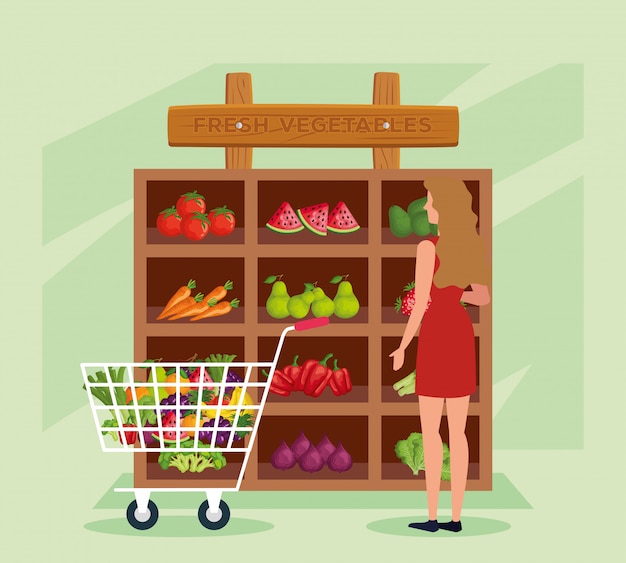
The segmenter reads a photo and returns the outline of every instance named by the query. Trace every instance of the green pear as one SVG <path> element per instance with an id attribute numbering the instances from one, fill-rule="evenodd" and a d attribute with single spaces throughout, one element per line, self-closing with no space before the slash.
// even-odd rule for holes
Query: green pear
<path id="1" fill-rule="evenodd" d="M 311 307 L 311 311 L 315 317 L 330 317 L 334 313 L 335 307 L 333 300 L 328 297 L 320 287 L 315 287 L 312 291 L 314 298 Z"/>
<path id="2" fill-rule="evenodd" d="M 289 313 L 287 306 L 290 299 L 285 282 L 279 280 L 274 282 L 272 286 L 271 292 L 266 302 L 266 311 L 272 318 L 281 319 L 287 317 Z"/>
<path id="3" fill-rule="evenodd" d="M 352 318 L 358 313 L 360 305 L 358 300 L 354 294 L 351 282 L 345 281 L 340 281 L 334 301 L 335 310 L 334 312 L 337 317 L 344 319 Z"/>
<path id="4" fill-rule="evenodd" d="M 301 319 L 307 316 L 309 312 L 311 304 L 314 298 L 313 291 L 307 288 L 302 294 L 295 295 L 288 300 L 287 307 L 288 311 L 291 316 L 297 319 Z"/>

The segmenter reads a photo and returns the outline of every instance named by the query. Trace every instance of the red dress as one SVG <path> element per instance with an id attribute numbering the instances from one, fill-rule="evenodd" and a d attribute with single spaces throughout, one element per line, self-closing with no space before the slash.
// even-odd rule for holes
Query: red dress
<path id="1" fill-rule="evenodd" d="M 431 286 L 431 303 L 424 315 L 418 339 L 418 348 L 416 364 L 416 395 L 449 398 L 471 395 L 476 389 L 476 368 L 475 347 L 473 326 L 468 314 L 460 302 L 464 289 L 456 286 L 449 286 L 439 289 L 433 282 Z M 435 273 L 439 266 L 439 258 L 435 256 Z M 434 237 L 431 241 L 436 244 L 440 237 Z"/>

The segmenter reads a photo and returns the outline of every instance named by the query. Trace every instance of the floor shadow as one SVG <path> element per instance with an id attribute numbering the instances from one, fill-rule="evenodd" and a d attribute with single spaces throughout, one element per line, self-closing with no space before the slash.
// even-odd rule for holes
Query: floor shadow
<path id="1" fill-rule="evenodd" d="M 434 533 L 414 529 L 407 526 L 411 522 L 421 522 L 428 519 L 426 515 L 420 516 L 404 517 L 380 520 L 369 523 L 366 527 L 372 531 L 389 535 L 422 537 L 443 538 L 476 536 L 494 534 L 506 531 L 511 527 L 509 523 L 497 520 L 475 517 L 462 517 L 462 524 L 463 528 L 461 532 L 457 533 L 440 530 Z"/>
<path id="2" fill-rule="evenodd" d="M 186 516 L 161 516 L 152 528 L 143 531 L 133 528 L 126 519 L 122 518 L 99 520 L 87 523 L 84 527 L 88 530 L 101 533 L 119 535 L 153 537 L 184 537 L 229 536 L 251 534 L 269 531 L 275 526 L 268 522 L 249 519 L 234 518 L 222 529 L 213 531 L 204 528 L 196 517 Z"/>

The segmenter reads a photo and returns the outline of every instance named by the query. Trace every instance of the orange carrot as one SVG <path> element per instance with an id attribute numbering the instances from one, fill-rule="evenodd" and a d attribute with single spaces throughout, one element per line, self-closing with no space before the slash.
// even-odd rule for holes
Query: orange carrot
<path id="1" fill-rule="evenodd" d="M 214 304 L 222 300 L 226 295 L 228 290 L 232 290 L 233 286 L 233 282 L 229 280 L 222 286 L 218 286 L 211 291 L 210 293 L 206 295 L 204 301 L 212 306 L 210 302 L 213 298 L 215 300 Z"/>
<path id="2" fill-rule="evenodd" d="M 193 304 L 183 310 L 179 313 L 169 317 L 168 320 L 177 320 L 181 318 L 197 315 L 205 311 L 210 305 L 203 300 L 198 302 L 194 300 Z"/>
<path id="3" fill-rule="evenodd" d="M 197 321 L 202 319 L 207 318 L 224 315 L 231 311 L 233 308 L 237 308 L 239 304 L 239 299 L 234 299 L 230 302 L 221 302 L 214 306 L 210 307 L 206 310 L 198 315 L 195 316 L 190 319 L 192 321 Z"/>
<path id="4" fill-rule="evenodd" d="M 168 312 L 170 308 L 191 295 L 191 290 L 196 288 L 196 284 L 195 280 L 191 279 L 186 286 L 183 286 L 178 289 L 170 299 L 165 307 L 162 311 L 157 318 L 158 321 L 165 317 L 169 316 Z"/>
<path id="5" fill-rule="evenodd" d="M 194 297 L 189 296 L 180 301 L 170 308 L 165 315 L 167 317 L 174 315 L 176 315 L 180 313 L 195 303 L 199 303 L 205 294 L 199 293 Z"/>

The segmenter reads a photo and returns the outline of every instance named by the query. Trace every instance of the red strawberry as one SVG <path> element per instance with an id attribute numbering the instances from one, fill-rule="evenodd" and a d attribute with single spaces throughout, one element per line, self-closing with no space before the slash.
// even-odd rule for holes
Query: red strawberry
<path id="1" fill-rule="evenodd" d="M 412 310 L 415 304 L 415 296 L 414 298 L 415 290 L 415 283 L 411 282 L 405 286 L 404 290 L 407 294 L 396 299 L 395 308 L 396 312 L 401 312 L 403 315 L 410 316 Z"/>
<path id="2" fill-rule="evenodd" d="M 397 298 L 395 304 L 395 308 L 396 312 L 400 312 L 404 315 L 409 316 L 415 305 L 415 283 L 411 282 L 405 286 L 404 291 L 407 292 L 406 295 Z M 430 297 L 426 306 L 425 312 L 429 309 L 430 303 Z"/>

